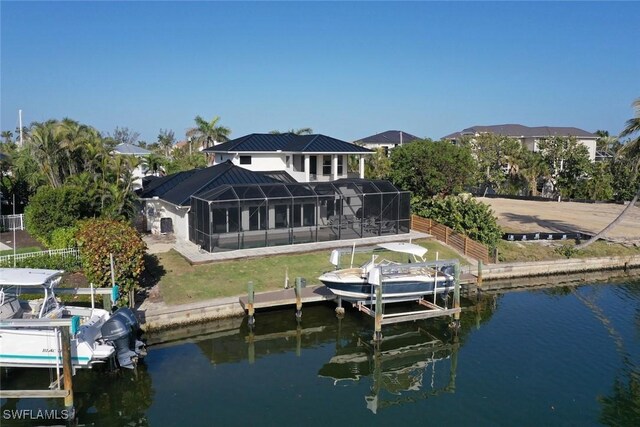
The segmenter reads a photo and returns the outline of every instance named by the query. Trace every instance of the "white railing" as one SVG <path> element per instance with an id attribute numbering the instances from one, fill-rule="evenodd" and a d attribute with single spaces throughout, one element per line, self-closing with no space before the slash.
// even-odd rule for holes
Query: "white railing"
<path id="1" fill-rule="evenodd" d="M 24 214 L 19 214 L 17 215 L 4 215 L 0 216 L 0 229 L 11 231 L 15 229 L 16 230 L 24 230 Z"/>
<path id="2" fill-rule="evenodd" d="M 51 256 L 62 256 L 63 258 L 70 257 L 79 258 L 80 254 L 78 248 L 66 248 L 64 249 L 56 249 L 41 251 L 24 253 L 20 253 L 15 255 L 15 260 L 18 261 L 34 257 L 46 255 Z M 6 255 L 0 256 L 0 263 L 7 261 L 13 261 L 14 255 L 10 254 L 11 255 Z"/>

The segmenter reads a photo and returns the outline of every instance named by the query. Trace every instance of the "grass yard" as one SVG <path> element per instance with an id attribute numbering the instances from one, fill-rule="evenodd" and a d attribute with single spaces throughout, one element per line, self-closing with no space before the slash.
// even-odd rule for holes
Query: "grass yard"
<path id="1" fill-rule="evenodd" d="M 162 272 L 159 283 L 161 295 L 167 304 L 179 304 L 208 299 L 246 294 L 247 282 L 253 280 L 256 292 L 283 289 L 285 276 L 288 269 L 289 284 L 293 286 L 295 277 L 304 277 L 307 281 L 307 285 L 319 284 L 317 277 L 324 272 L 334 268 L 329 262 L 330 251 L 325 250 L 311 253 L 279 255 L 259 258 L 251 258 L 193 266 L 175 251 L 171 251 L 157 255 Z M 430 260 L 435 259 L 437 251 L 439 259 L 459 258 L 454 251 L 434 240 L 423 240 L 414 242 L 429 249 L 426 258 Z M 354 265 L 360 265 L 369 258 L 371 254 L 361 253 L 354 258 Z M 383 253 L 386 259 L 406 262 L 406 254 L 404 259 L 395 259 L 401 254 Z M 343 267 L 348 267 L 351 257 L 344 255 L 341 261 Z"/>
<path id="2" fill-rule="evenodd" d="M 563 247 L 572 248 L 576 245 L 574 241 L 566 241 L 562 242 L 558 241 L 549 242 L 545 241 L 531 242 L 516 242 L 500 241 L 498 245 L 498 254 L 499 262 L 530 262 L 548 260 L 563 259 L 568 257 L 557 250 Z M 632 247 L 606 242 L 601 240 L 587 247 L 586 249 L 574 252 L 571 256 L 575 258 L 603 257 L 612 256 L 629 256 L 640 255 L 640 247 Z"/>

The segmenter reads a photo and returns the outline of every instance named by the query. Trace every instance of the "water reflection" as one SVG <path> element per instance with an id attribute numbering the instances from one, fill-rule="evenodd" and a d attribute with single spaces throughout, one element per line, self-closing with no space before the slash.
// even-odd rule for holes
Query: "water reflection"
<path id="1" fill-rule="evenodd" d="M 75 414 L 75 420 L 69 420 L 69 425 L 122 426 L 148 426 L 147 412 L 153 401 L 154 391 L 151 378 L 144 363 L 140 363 L 135 370 L 122 370 L 115 372 L 105 372 L 99 369 L 93 370 L 79 370 L 73 378 Z M 8 389 L 44 389 L 55 376 L 47 369 L 17 369 L 3 370 L 2 377 L 2 387 Z M 14 411 L 31 409 L 36 413 L 40 410 L 48 409 L 60 411 L 64 408 L 61 399 L 3 399 L 0 412 L 6 416 Z M 35 425 L 33 420 L 3 419 L 2 425 L 23 426 Z M 37 425 L 60 425 L 60 420 L 37 419 Z"/>
<path id="2" fill-rule="evenodd" d="M 457 336 L 447 336 L 439 331 L 425 329 L 425 325 L 391 325 L 386 328 L 383 340 L 375 343 L 365 336 L 359 336 L 344 346 L 338 346 L 336 353 L 319 371 L 317 375 L 333 379 L 335 385 L 352 382 L 359 382 L 365 378 L 370 377 L 371 384 L 370 391 L 365 397 L 367 408 L 375 414 L 378 410 L 389 406 L 407 403 L 444 393 L 454 393 L 455 386 L 459 341 Z"/>

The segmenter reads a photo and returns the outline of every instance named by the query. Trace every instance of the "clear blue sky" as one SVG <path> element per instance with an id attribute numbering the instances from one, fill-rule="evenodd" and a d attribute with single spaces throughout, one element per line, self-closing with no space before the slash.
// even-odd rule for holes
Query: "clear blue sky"
<path id="1" fill-rule="evenodd" d="M 19 107 L 26 123 L 70 117 L 109 133 L 117 126 L 139 131 L 142 139 L 154 143 L 160 128 L 173 130 L 180 139 L 198 114 L 210 119 L 218 114 L 235 138 L 249 133 L 303 127 L 349 141 L 390 129 L 399 129 L 421 136 L 436 138 L 472 125 L 514 123 L 529 125 L 573 126 L 592 131 L 603 128 L 617 134 L 632 115 L 631 102 L 640 96 L 640 3 L 397 3 L 347 3 L 89 2 L 24 3 L 1 1 L 1 129 L 15 130 Z"/>

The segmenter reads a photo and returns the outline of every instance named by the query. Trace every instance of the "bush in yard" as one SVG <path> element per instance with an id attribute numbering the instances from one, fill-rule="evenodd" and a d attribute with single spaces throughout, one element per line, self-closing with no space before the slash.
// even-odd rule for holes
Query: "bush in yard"
<path id="1" fill-rule="evenodd" d="M 36 256 L 17 260 L 15 266 L 19 268 L 47 269 L 62 270 L 69 272 L 75 272 L 81 270 L 81 260 L 73 256 L 51 255 L 43 254 Z M 5 268 L 10 268 L 14 266 L 12 258 L 4 261 L 0 262 L 0 267 Z"/>
<path id="2" fill-rule="evenodd" d="M 77 241 L 75 236 L 78 230 L 74 225 L 73 227 L 60 227 L 53 230 L 51 234 L 49 249 L 63 249 L 75 247 L 77 246 Z"/>
<path id="3" fill-rule="evenodd" d="M 128 304 L 133 305 L 133 293 L 138 284 L 144 269 L 144 257 L 146 245 L 137 231 L 127 223 L 108 219 L 88 219 L 79 223 L 79 229 L 76 235 L 81 251 L 82 264 L 88 280 L 99 287 L 111 286 L 110 254 L 113 254 L 114 260 L 115 283 L 120 287 L 121 292 L 120 305 Z"/>
<path id="4" fill-rule="evenodd" d="M 63 186 L 58 188 L 46 187 L 41 187 L 34 196 L 30 198 L 29 203 L 25 210 L 25 223 L 27 231 L 41 242 L 47 246 L 51 245 L 51 235 L 55 228 L 73 226 L 78 219 L 90 217 L 94 214 L 91 200 L 85 191 L 79 187 L 73 186 Z"/>
<path id="5" fill-rule="evenodd" d="M 497 225 L 497 220 L 489 206 L 471 197 L 455 196 L 435 197 L 426 199 L 415 197 L 412 201 L 412 209 L 417 215 L 434 220 L 449 227 L 455 231 L 465 235 L 490 247 L 495 248 L 502 235 L 502 229 Z"/>

